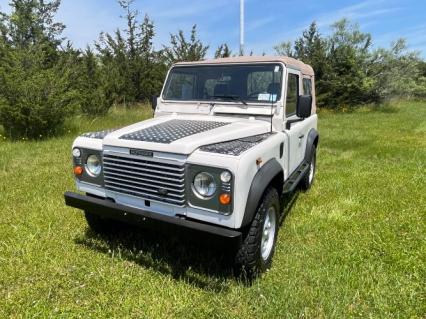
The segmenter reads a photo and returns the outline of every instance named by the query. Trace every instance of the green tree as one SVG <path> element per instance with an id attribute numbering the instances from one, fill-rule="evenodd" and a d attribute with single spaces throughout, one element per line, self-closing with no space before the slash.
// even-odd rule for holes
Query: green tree
<path id="1" fill-rule="evenodd" d="M 403 38 L 391 43 L 390 49 L 379 48 L 372 53 L 370 66 L 367 73 L 374 83 L 375 94 L 379 100 L 397 97 L 402 97 L 407 98 L 414 96 L 421 95 L 425 88 L 423 84 L 422 73 L 420 68 L 421 62 L 418 52 L 408 52 L 406 42 Z"/>
<path id="2" fill-rule="evenodd" d="M 274 47 L 274 49 L 277 55 L 282 56 L 295 57 L 296 54 L 295 53 L 293 49 L 293 44 L 289 41 L 284 41 L 286 42 L 282 42 Z"/>
<path id="3" fill-rule="evenodd" d="M 164 46 L 163 54 L 166 60 L 169 65 L 177 62 L 186 61 L 197 61 L 205 59 L 206 54 L 210 46 L 205 46 L 197 37 L 197 32 L 196 25 L 193 25 L 189 42 L 186 38 L 183 31 L 179 30 L 178 34 L 170 34 L 170 46 Z"/>
<path id="4" fill-rule="evenodd" d="M 303 32 L 302 36 L 295 41 L 293 46 L 288 42 L 284 42 L 275 48 L 278 54 L 285 54 L 301 60 L 311 65 L 315 71 L 318 105 L 323 107 L 338 108 L 344 106 L 352 107 L 364 103 L 380 102 L 389 97 L 421 95 L 424 87 L 419 66 L 420 59 L 416 53 L 408 52 L 404 41 L 398 41 L 388 49 L 372 49 L 372 39 L 370 34 L 361 32 L 358 25 L 343 19 L 332 25 L 332 34 L 327 37 L 321 36 L 314 21 L 308 29 Z"/>
<path id="5" fill-rule="evenodd" d="M 127 23 L 127 27 L 122 31 L 118 29 L 113 35 L 101 33 L 99 41 L 95 45 L 100 57 L 102 66 L 106 71 L 104 72 L 106 79 L 107 86 L 111 91 L 111 97 L 115 103 L 132 103 L 146 100 L 160 91 L 166 70 L 160 54 L 154 50 L 152 41 L 155 35 L 154 24 L 146 14 L 142 23 L 138 22 L 139 11 L 132 9 L 133 0 L 123 0 L 118 3 L 125 12 L 124 18 Z"/>
<path id="6" fill-rule="evenodd" d="M 414 96 L 420 98 L 425 98 L 426 96 L 426 61 L 419 59 L 418 64 L 418 76 L 416 80 L 416 89 L 414 93 Z"/>
<path id="7" fill-rule="evenodd" d="M 291 42 L 284 42 L 274 48 L 278 54 L 297 58 L 310 65 L 314 68 L 317 90 L 317 98 L 321 106 L 323 99 L 323 97 L 327 95 L 327 92 L 323 90 L 325 78 L 324 77 L 330 70 L 330 66 L 328 58 L 328 41 L 322 37 L 318 30 L 316 22 L 312 22 L 307 30 L 303 31 L 302 36 L 297 39 L 292 47 Z"/>
<path id="8" fill-rule="evenodd" d="M 79 105 L 79 95 L 74 85 L 77 74 L 73 61 L 74 54 L 67 45 L 65 49 L 58 48 L 63 41 L 61 34 L 64 28 L 63 24 L 54 22 L 54 17 L 58 9 L 60 1 L 47 2 L 42 0 L 12 0 L 10 4 L 12 8 L 11 14 L 7 15 L 3 14 L 1 26 L 2 39 L 0 49 L 0 122 L 3 126 L 7 135 L 14 138 L 23 137 L 38 138 L 53 134 L 61 127 L 66 117 L 72 113 Z"/>
<path id="9" fill-rule="evenodd" d="M 373 83 L 367 76 L 367 69 L 370 49 L 372 44 L 370 34 L 360 32 L 358 24 L 350 24 L 348 20 L 343 19 L 332 25 L 333 32 L 328 41 L 329 43 L 328 61 L 329 67 L 323 75 L 322 92 L 320 103 L 322 106 L 326 105 L 333 108 L 341 106 L 352 106 L 364 103 L 373 102 L 375 99 L 373 93 Z"/>
<path id="10" fill-rule="evenodd" d="M 140 55 L 142 68 L 141 69 L 141 80 L 139 84 L 139 100 L 146 100 L 154 95 L 159 95 L 167 72 L 167 66 L 161 51 L 160 52 L 154 51 L 153 41 L 154 35 L 155 37 L 154 25 L 147 15 L 145 15 L 144 21 L 141 26 L 141 32 L 142 36 L 140 40 Z"/>
<path id="11" fill-rule="evenodd" d="M 105 81 L 106 77 L 104 73 L 106 71 L 100 64 L 99 58 L 93 52 L 89 46 L 85 51 L 81 62 L 81 91 L 82 95 L 81 110 L 86 114 L 93 116 L 106 114 L 113 103 L 112 91 L 107 82 Z"/>
<path id="12" fill-rule="evenodd" d="M 217 49 L 215 53 L 215 58 L 225 58 L 230 57 L 232 56 L 232 52 L 227 44 L 228 43 L 223 43 L 225 44 L 221 44 Z"/>

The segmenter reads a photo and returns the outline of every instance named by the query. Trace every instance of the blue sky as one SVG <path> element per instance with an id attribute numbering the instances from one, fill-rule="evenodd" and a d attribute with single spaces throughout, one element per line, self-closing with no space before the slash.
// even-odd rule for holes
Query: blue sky
<path id="1" fill-rule="evenodd" d="M 402 37 L 407 39 L 410 49 L 421 51 L 422 56 L 426 58 L 426 0 L 368 0 L 356 1 L 322 0 L 246 0 L 246 49 L 256 54 L 273 53 L 273 46 L 282 41 L 293 40 L 314 20 L 318 23 L 321 33 L 328 34 L 330 24 L 339 19 L 345 17 L 359 24 L 362 31 L 369 32 L 373 35 L 374 46 L 388 46 L 395 39 Z M 210 55 L 220 43 L 227 42 L 234 52 L 238 52 L 239 34 L 239 0 L 135 0 L 134 6 L 143 14 L 147 13 L 155 21 L 156 29 L 155 47 L 159 48 L 168 43 L 170 32 L 175 33 L 179 29 L 189 32 L 192 25 L 197 24 L 200 38 L 211 46 Z M 118 27 L 123 27 L 124 21 L 119 17 L 122 13 L 115 0 L 62 0 L 61 8 L 57 18 L 68 26 L 64 34 L 78 47 L 85 47 L 96 39 L 101 31 L 111 32 Z M 8 11 L 8 0 L 0 0 L 1 11 Z"/>

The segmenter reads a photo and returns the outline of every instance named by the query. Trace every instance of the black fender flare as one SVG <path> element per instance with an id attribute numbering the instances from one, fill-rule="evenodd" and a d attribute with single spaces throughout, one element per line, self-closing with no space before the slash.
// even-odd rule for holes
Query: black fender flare
<path id="1" fill-rule="evenodd" d="M 311 129 L 308 134 L 306 145 L 305 153 L 305 157 L 304 158 L 305 162 L 310 162 L 314 148 L 316 148 L 319 142 L 319 134 L 317 130 L 315 129 Z"/>
<path id="2" fill-rule="evenodd" d="M 260 201 L 265 191 L 272 181 L 276 178 L 279 173 L 283 175 L 283 171 L 282 167 L 275 158 L 273 158 L 260 168 L 253 179 L 251 185 L 248 195 L 247 200 L 244 216 L 242 221 L 241 228 L 242 228 L 250 224 L 254 217 Z"/>

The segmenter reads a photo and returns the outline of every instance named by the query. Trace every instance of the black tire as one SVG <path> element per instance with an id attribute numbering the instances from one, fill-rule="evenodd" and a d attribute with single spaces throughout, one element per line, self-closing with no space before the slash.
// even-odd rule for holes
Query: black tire
<path id="1" fill-rule="evenodd" d="M 316 148 L 317 147 L 313 146 L 312 157 L 311 155 L 310 165 L 309 169 L 299 184 L 302 190 L 306 191 L 310 189 L 313 184 L 315 179 L 316 167 Z"/>
<path id="2" fill-rule="evenodd" d="M 237 274 L 251 280 L 255 278 L 260 274 L 266 271 L 271 266 L 274 253 L 279 225 L 279 221 L 280 205 L 278 193 L 275 188 L 269 187 L 265 192 L 259 205 L 254 218 L 249 228 L 245 234 L 245 238 L 236 255 L 234 266 Z M 275 220 L 274 225 L 274 231 L 271 249 L 266 259 L 262 254 L 262 235 L 264 228 L 265 220 L 270 208 L 273 208 L 273 212 Z"/>
<path id="3" fill-rule="evenodd" d="M 89 211 L 85 211 L 85 217 L 88 224 L 91 230 L 97 234 L 106 235 L 112 234 L 116 232 L 118 228 L 118 223 L 117 223 L 112 220 L 103 218 Z"/>

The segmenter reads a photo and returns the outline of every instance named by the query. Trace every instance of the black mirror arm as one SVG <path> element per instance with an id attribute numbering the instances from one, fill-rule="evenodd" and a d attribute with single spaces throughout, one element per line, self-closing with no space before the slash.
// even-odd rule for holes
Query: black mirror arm
<path id="1" fill-rule="evenodd" d="M 291 125 L 294 123 L 300 122 L 304 120 L 304 118 L 299 118 L 295 119 L 287 120 L 286 124 L 286 128 L 287 130 L 291 129 Z"/>
<path id="2" fill-rule="evenodd" d="M 152 95 L 151 102 L 151 106 L 154 111 L 155 111 L 155 110 L 157 106 L 157 99 L 158 97 L 154 95 L 153 97 Z"/>

